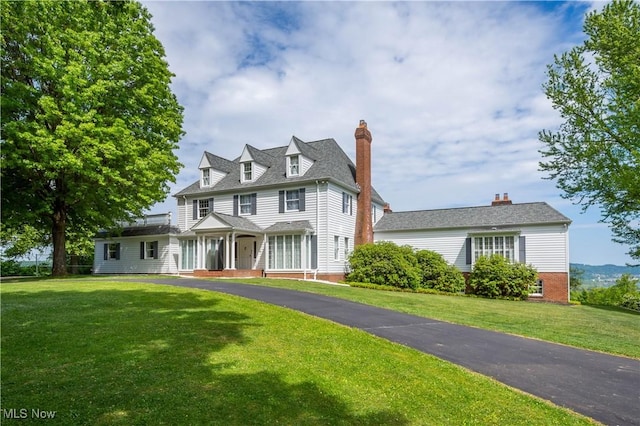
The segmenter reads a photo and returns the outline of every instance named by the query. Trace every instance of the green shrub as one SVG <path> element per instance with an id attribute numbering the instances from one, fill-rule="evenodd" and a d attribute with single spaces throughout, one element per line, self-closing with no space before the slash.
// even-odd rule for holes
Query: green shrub
<path id="1" fill-rule="evenodd" d="M 529 286 L 535 283 L 537 278 L 537 272 L 532 266 L 519 263 L 511 263 L 502 256 L 495 254 L 489 257 L 480 257 L 475 263 L 469 278 L 469 286 L 474 294 L 490 298 L 506 298 L 520 300 L 527 298 Z"/>
<path id="2" fill-rule="evenodd" d="M 463 275 L 455 266 L 448 264 L 442 255 L 433 251 L 427 250 L 420 250 L 415 253 L 416 258 L 421 271 L 421 287 L 446 292 L 460 292 L 465 290 L 465 280 Z"/>
<path id="3" fill-rule="evenodd" d="M 624 274 L 618 279 L 614 285 L 608 288 L 600 287 L 584 290 L 578 294 L 578 299 L 582 304 L 597 305 L 620 306 L 627 308 L 637 310 L 637 304 L 634 306 L 634 301 L 640 300 L 640 293 L 637 286 L 638 280 L 628 274 Z"/>
<path id="4" fill-rule="evenodd" d="M 420 283 L 420 270 L 413 249 L 408 246 L 399 246 L 391 242 L 377 242 L 373 244 L 366 244 L 356 247 L 349 257 L 350 271 L 346 277 L 346 282 L 370 283 L 380 285 L 388 285 L 396 287 L 416 289 Z"/>
<path id="5" fill-rule="evenodd" d="M 640 294 L 636 293 L 635 294 L 631 293 L 626 293 L 628 294 L 623 295 L 619 306 L 624 308 L 629 309 L 640 312 Z"/>

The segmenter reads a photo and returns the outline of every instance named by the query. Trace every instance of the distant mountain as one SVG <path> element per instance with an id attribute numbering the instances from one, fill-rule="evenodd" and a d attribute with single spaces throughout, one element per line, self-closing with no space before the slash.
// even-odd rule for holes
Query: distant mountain
<path id="1" fill-rule="evenodd" d="M 577 269 L 583 271 L 582 281 L 584 287 L 592 287 L 596 286 L 601 287 L 607 287 L 614 284 L 617 279 L 624 274 L 629 274 L 639 279 L 640 279 L 640 266 L 622 266 L 609 264 L 605 265 L 591 265 L 572 263 L 570 263 L 571 268 Z"/>

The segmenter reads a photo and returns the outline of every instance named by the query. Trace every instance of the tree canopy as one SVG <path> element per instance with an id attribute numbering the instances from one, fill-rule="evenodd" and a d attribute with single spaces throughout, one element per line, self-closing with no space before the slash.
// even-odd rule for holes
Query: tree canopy
<path id="1" fill-rule="evenodd" d="M 555 58 L 554 63 L 548 66 L 548 80 L 544 85 L 545 92 L 564 121 L 557 131 L 543 130 L 539 136 L 544 145 L 541 153 L 545 159 L 539 164 L 564 192 L 563 196 L 583 205 L 584 210 L 591 206 L 599 206 L 603 214 L 602 221 L 610 224 L 615 241 L 629 245 L 631 258 L 640 259 L 640 138 L 640 4 L 630 0 L 616 0 L 597 11 L 587 14 L 583 30 L 587 37 L 584 43 Z"/>
<path id="2" fill-rule="evenodd" d="M 71 234 L 74 242 L 90 237 L 100 228 L 108 228 L 120 221 L 139 216 L 153 204 L 164 199 L 181 166 L 174 152 L 182 135 L 183 110 L 170 89 L 172 74 L 168 68 L 163 47 L 154 35 L 149 12 L 137 2 L 31 0 L 19 2 L 4 2 L 1 9 L 1 80 L 2 98 L 1 139 L 2 217 L 3 227 L 19 230 L 26 224 L 47 237 L 53 243 L 53 273 L 65 273 L 66 241 Z"/>

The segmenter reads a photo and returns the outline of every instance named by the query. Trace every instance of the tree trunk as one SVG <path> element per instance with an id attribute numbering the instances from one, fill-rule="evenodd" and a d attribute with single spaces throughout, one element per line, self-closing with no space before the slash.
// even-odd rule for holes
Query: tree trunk
<path id="1" fill-rule="evenodd" d="M 66 274 L 66 240 L 65 236 L 66 224 L 66 212 L 63 203 L 56 203 L 56 204 L 53 216 L 52 237 L 53 247 L 53 259 L 52 276 L 61 276 Z"/>

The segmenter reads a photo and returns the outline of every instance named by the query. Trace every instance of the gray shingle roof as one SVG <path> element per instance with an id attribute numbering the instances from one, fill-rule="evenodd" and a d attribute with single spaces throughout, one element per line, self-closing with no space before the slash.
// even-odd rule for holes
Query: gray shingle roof
<path id="1" fill-rule="evenodd" d="M 240 183 L 240 166 L 239 157 L 232 161 L 222 159 L 212 154 L 208 154 L 209 160 L 213 167 L 224 171 L 229 174 L 214 186 L 201 188 L 199 180 L 173 195 L 176 197 L 186 195 L 213 194 L 221 192 L 244 191 L 263 187 L 292 184 L 322 180 L 330 180 L 351 189 L 355 192 L 359 192 L 355 180 L 355 165 L 340 147 L 334 139 L 325 139 L 312 142 L 304 142 L 294 136 L 294 141 L 303 155 L 315 161 L 314 163 L 303 176 L 286 178 L 286 146 L 260 150 L 251 146 L 247 146 L 250 153 L 256 162 L 268 167 L 264 174 L 254 182 Z M 372 201 L 382 204 L 384 203 L 382 197 L 372 188 Z"/>
<path id="2" fill-rule="evenodd" d="M 106 231 L 102 231 L 97 234 L 97 238 L 121 237 L 142 236 L 177 234 L 181 233 L 178 227 L 170 225 L 149 225 L 147 226 L 135 226 L 122 228 L 121 230 Z"/>
<path id="3" fill-rule="evenodd" d="M 537 202 L 533 203 L 526 203 L 495 206 L 486 206 L 431 210 L 389 213 L 385 214 L 375 226 L 373 231 L 431 230 L 436 229 L 469 228 L 474 229 L 497 227 L 510 227 L 528 225 L 557 224 L 570 224 L 571 220 L 544 202 Z"/>
<path id="4" fill-rule="evenodd" d="M 228 215 L 221 213 L 215 212 L 211 214 L 216 216 L 220 219 L 228 224 L 234 230 L 253 232 L 262 232 L 261 228 L 250 220 L 244 217 Z"/>
<path id="5" fill-rule="evenodd" d="M 303 220 L 301 221 L 278 222 L 270 226 L 263 231 L 266 233 L 272 233 L 289 232 L 304 231 L 308 230 L 310 231 L 314 230 L 311 224 L 308 220 Z"/>

